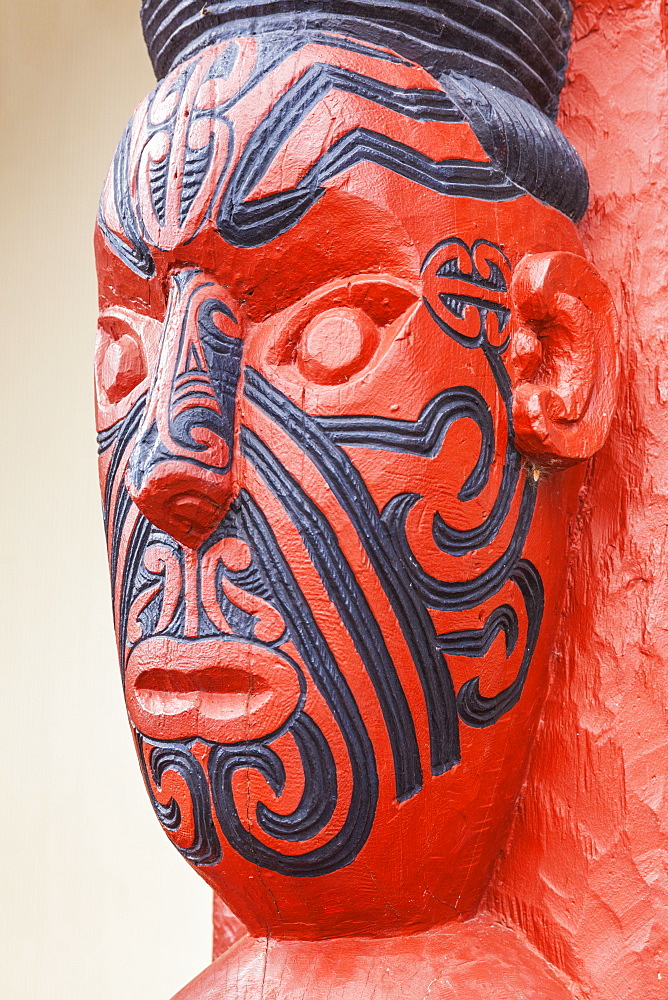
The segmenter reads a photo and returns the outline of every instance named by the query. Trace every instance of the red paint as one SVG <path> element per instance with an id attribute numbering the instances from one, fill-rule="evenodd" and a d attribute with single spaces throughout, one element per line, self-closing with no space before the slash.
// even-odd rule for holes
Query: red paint
<path id="1" fill-rule="evenodd" d="M 219 522 L 231 499 L 230 474 L 220 471 L 229 465 L 230 455 L 227 443 L 203 427 L 191 442 L 175 438 L 174 423 L 190 409 L 197 408 L 219 413 L 219 405 L 210 382 L 197 327 L 200 310 L 212 296 L 225 299 L 228 293 L 213 282 L 210 275 L 202 274 L 196 279 L 197 287 L 193 295 L 193 280 L 187 281 L 188 271 L 175 268 L 165 278 L 165 293 L 168 297 L 155 372 L 138 435 L 140 438 L 154 423 L 159 431 L 156 442 L 148 451 L 149 461 L 155 448 L 166 447 L 173 456 L 172 460 L 158 463 L 138 482 L 132 474 L 128 477 L 127 484 L 130 496 L 143 514 L 156 525 L 189 548 L 197 548 Z M 134 365 L 133 379 L 125 375 L 128 392 L 134 388 L 146 366 L 139 354 L 148 346 L 146 337 L 140 346 L 134 338 L 127 335 L 110 343 L 105 360 L 113 351 L 113 359 L 126 346 L 131 348 L 125 365 Z M 231 312 L 216 324 L 229 336 L 236 336 L 238 323 Z M 116 399 L 119 391 L 120 374 L 114 385 Z M 198 465 L 190 462 L 195 455 Z"/>
<path id="2" fill-rule="evenodd" d="M 280 941 L 243 938 L 191 984 L 177 993 L 174 1000 L 214 1000 L 231 997 L 241 1000 L 277 1000 L 284 997 L 305 997 L 321 1000 L 335 993 L 344 1000 L 373 996 L 374 1000 L 413 1000 L 424 997 L 453 1000 L 483 997 L 499 1000 L 569 1000 L 573 996 L 563 976 L 547 966 L 543 959 L 526 945 L 522 937 L 483 914 L 464 924 L 451 924 L 415 935 L 384 938 L 350 938 L 312 942 L 298 940 Z"/>
<path id="3" fill-rule="evenodd" d="M 567 253 L 527 255 L 515 271 L 511 290 L 517 324 L 512 337 L 511 360 L 517 382 L 514 391 L 513 414 L 517 447 L 544 468 L 564 468 L 582 461 L 597 452 L 605 441 L 618 395 L 618 364 L 615 314 L 610 292 L 591 264 L 582 257 Z"/>
<path id="4" fill-rule="evenodd" d="M 126 700 L 132 717 L 140 731 L 149 737 L 178 740 L 196 737 L 225 744 L 264 738 L 280 730 L 298 706 L 301 695 L 300 683 L 293 667 L 270 649 L 227 640 L 201 639 L 186 645 L 173 638 L 155 636 L 136 645 L 128 661 L 126 676 Z"/>
<path id="5" fill-rule="evenodd" d="M 126 694 L 132 724 L 147 738 L 233 744 L 272 735 L 286 775 L 282 795 L 251 765 L 234 773 L 229 787 L 242 823 L 264 846 L 276 846 L 259 822 L 259 805 L 286 816 L 299 807 L 305 772 L 289 719 L 300 710 L 299 671 L 305 678 L 303 709 L 324 734 L 336 766 L 337 798 L 331 817 L 310 839 L 281 844 L 287 858 L 325 847 L 345 825 L 356 784 L 341 728 L 268 593 L 252 593 L 224 575 L 249 569 L 251 550 L 239 537 L 207 543 L 244 491 L 258 504 L 358 707 L 375 753 L 380 795 L 368 838 L 348 864 L 328 873 L 298 878 L 256 863 L 233 848 L 218 814 L 212 820 L 223 857 L 197 870 L 225 901 L 216 914 L 217 962 L 178 995 L 183 1000 L 312 997 L 523 997 L 541 1000 L 661 997 L 658 958 L 666 924 L 659 776 L 665 736 L 655 649 L 646 645 L 649 565 L 660 561 L 661 518 L 638 513 L 638 497 L 660 498 L 650 465 L 661 468 L 662 412 L 661 342 L 646 340 L 631 352 L 623 407 L 611 440 L 604 446 L 616 402 L 618 367 L 613 300 L 568 219 L 528 195 L 504 202 L 448 197 L 368 162 L 328 180 L 325 193 L 293 227 L 258 249 L 224 242 L 203 210 L 224 196 L 217 180 L 231 150 L 221 125 L 203 117 L 198 148 L 210 141 L 215 168 L 185 221 L 179 215 L 180 175 L 167 182 L 166 222 L 157 222 L 147 179 L 148 124 L 144 105 L 134 117 L 132 154 L 139 169 L 137 203 L 157 269 L 150 279 L 121 264 L 101 232 L 97 236 L 102 318 L 97 367 L 99 426 L 106 431 L 148 392 L 136 438 L 156 428 L 175 456 L 129 485 L 134 507 L 120 530 L 120 566 L 131 563 L 138 512 L 182 546 L 181 563 L 163 538 L 147 544 L 142 565 L 162 582 L 140 592 L 128 610 Z M 242 341 L 241 378 L 252 368 L 310 419 L 358 415 L 414 422 L 445 388 L 477 389 L 489 408 L 497 436 L 489 483 L 465 503 L 460 495 L 480 452 L 482 434 L 471 418 L 454 423 L 433 455 L 346 444 L 379 512 L 398 494 L 420 494 L 407 518 L 407 540 L 430 576 L 465 582 L 503 556 L 516 529 L 525 481 L 537 484 L 536 506 L 522 555 L 537 568 L 545 591 L 545 614 L 521 698 L 486 729 L 460 723 L 461 761 L 444 773 L 432 773 L 426 697 L 397 615 L 343 506 L 316 463 L 248 394 L 236 393 L 232 439 L 204 435 L 188 450 L 171 429 L 174 379 L 188 369 L 188 350 L 201 344 L 196 312 L 213 292 L 235 318 L 223 324 L 226 336 Z M 326 518 L 390 650 L 414 722 L 424 784 L 419 792 L 398 802 L 395 764 L 377 691 L 310 555 L 307 537 L 242 447 L 242 426 L 263 442 Z M 266 196 L 301 178 L 333 138 L 373 120 L 388 136 L 436 158 L 487 159 L 469 126 L 410 121 L 339 92 L 334 103 L 314 109 L 307 128 L 292 135 L 277 166 L 264 177 L 253 196 Z M 436 513 L 462 532 L 489 518 L 502 478 L 508 428 L 489 362 L 466 344 L 477 337 L 480 315 L 471 303 L 449 320 L 455 336 L 436 336 L 449 298 L 469 294 L 475 269 L 489 304 L 488 344 L 497 348 L 510 331 L 510 347 L 501 362 L 510 379 L 516 443 L 526 460 L 507 517 L 489 546 L 457 556 L 438 550 L 431 531 Z M 511 579 L 473 608 L 429 611 L 436 636 L 474 632 L 505 602 L 518 617 L 520 641 L 508 658 L 502 632 L 479 657 L 447 653 L 455 691 L 476 675 L 487 698 L 511 685 L 519 669 L 529 621 Z M 600 270 L 618 292 L 632 256 L 617 237 L 662 261 L 663 246 L 630 195 L 622 224 L 613 209 L 616 192 L 593 153 L 594 211 L 586 236 Z M 250 132 L 278 95 L 309 65 L 323 59 L 399 87 L 439 88 L 422 69 L 314 44 L 289 59 L 233 112 L 240 135 Z M 183 145 L 188 116 L 213 107 L 249 77 L 255 44 L 246 40 L 230 80 L 203 79 L 221 49 L 206 51 L 180 99 L 163 83 L 158 107 L 177 116 L 176 141 Z M 612 102 L 614 76 L 585 38 L 574 50 L 574 79 L 566 120 L 575 137 L 597 122 L 585 84 L 595 79 L 601 98 Z M 161 784 L 149 776 L 152 793 L 165 807 L 172 797 L 184 811 L 181 827 L 169 834 L 180 849 L 190 849 L 197 824 L 182 777 L 169 770 Z M 634 435 L 635 379 L 654 394 L 641 439 Z M 658 328 L 657 306 L 641 297 L 634 316 L 644 330 Z M 616 125 L 616 182 L 635 180 L 620 164 L 629 142 Z M 252 638 L 232 638 L 239 610 L 256 616 Z M 623 516 L 639 525 L 636 539 L 615 553 Z M 194 297 L 180 293 L 175 276 L 195 268 Z M 120 573 L 115 594 L 116 622 L 124 623 Z M 200 636 L 202 609 L 220 637 Z M 160 636 L 182 614 L 182 636 Z M 617 297 L 628 339 L 630 305 Z M 639 555 L 638 538 L 657 548 L 650 558 Z M 204 769 L 215 751 L 198 742 Z M 103 453 L 100 474 L 105 484 L 111 457 Z M 568 578 L 567 617 L 557 632 Z M 214 392 L 202 406 L 221 415 Z M 279 644 L 259 657 L 257 642 Z M 604 448 L 585 476 L 583 462 Z M 620 39 L 607 20 L 605 39 Z M 106 190 L 107 219 L 116 211 Z"/>
<path id="6" fill-rule="evenodd" d="M 576 8 L 568 84 L 562 105 L 563 127 L 584 157 L 592 185 L 591 207 L 581 229 L 587 253 L 610 285 L 620 318 L 622 373 L 621 399 L 607 444 L 589 468 L 574 529 L 567 602 L 551 665 L 553 680 L 514 827 L 488 896 L 487 905 L 498 918 L 518 926 L 532 944 L 576 983 L 575 994 L 602 1000 L 664 1000 L 668 993 L 668 811 L 664 789 L 668 752 L 668 650 L 664 621 L 668 598 L 664 540 L 668 513 L 665 489 L 668 428 L 664 326 L 667 260 L 664 228 L 668 147 L 665 132 L 665 110 L 668 93 L 663 4 L 655 3 L 580 4 Z"/>

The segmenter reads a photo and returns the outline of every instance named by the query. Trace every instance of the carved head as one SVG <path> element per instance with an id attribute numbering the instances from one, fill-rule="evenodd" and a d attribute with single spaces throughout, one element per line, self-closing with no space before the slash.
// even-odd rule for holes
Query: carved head
<path id="1" fill-rule="evenodd" d="M 565 581 L 568 523 L 576 504 L 582 465 L 603 443 L 614 407 L 617 373 L 612 307 L 606 287 L 583 256 L 575 225 L 587 203 L 586 175 L 577 155 L 552 122 L 565 67 L 568 15 L 560 3 L 518 9 L 515 23 L 490 9 L 474 31 L 438 4 L 414 8 L 408 25 L 371 0 L 326 4 L 263 4 L 257 21 L 238 21 L 231 5 L 152 1 L 143 4 L 144 28 L 161 82 L 135 113 L 121 141 L 103 195 L 96 238 L 101 301 L 96 370 L 101 475 L 118 641 L 128 711 L 146 784 L 160 821 L 176 847 L 251 928 L 294 937 L 424 927 L 470 913 L 478 903 L 507 830 L 548 681 L 548 663 Z"/>

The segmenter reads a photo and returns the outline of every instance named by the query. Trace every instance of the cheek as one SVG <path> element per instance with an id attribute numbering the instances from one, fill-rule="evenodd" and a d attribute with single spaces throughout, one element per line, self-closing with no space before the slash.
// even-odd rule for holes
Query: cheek
<path id="1" fill-rule="evenodd" d="M 540 573 L 546 594 L 544 624 L 541 637 L 543 662 L 547 661 L 552 652 L 554 638 L 568 578 L 571 529 L 578 509 L 580 491 L 587 467 L 585 463 L 557 473 L 541 474 L 538 483 L 536 505 L 523 557 L 534 562 Z M 540 670 L 538 654 L 535 662 Z"/>
<path id="2" fill-rule="evenodd" d="M 116 339 L 110 339 L 103 336 L 96 351 L 96 366 L 98 377 L 98 395 L 102 400 L 106 399 L 110 406 L 119 403 L 129 395 L 146 377 L 146 364 L 141 347 L 133 336 L 125 334 Z"/>
<path id="3" fill-rule="evenodd" d="M 133 310 L 121 307 L 111 307 L 101 313 L 98 323 L 94 365 L 98 432 L 102 432 L 127 417 L 138 400 L 148 389 L 149 377 L 155 364 L 156 347 L 159 341 L 161 326 L 159 322 Z"/>

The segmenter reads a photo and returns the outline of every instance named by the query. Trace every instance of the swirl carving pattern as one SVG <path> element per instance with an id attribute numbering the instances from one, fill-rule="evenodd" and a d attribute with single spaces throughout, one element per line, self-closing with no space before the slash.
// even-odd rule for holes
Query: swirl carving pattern
<path id="1" fill-rule="evenodd" d="M 272 732 L 232 733 L 228 742 L 198 738 L 166 739 L 137 730 L 136 739 L 148 790 L 158 817 L 185 857 L 199 868 L 219 864 L 226 844 L 253 863 L 292 876 L 322 875 L 350 864 L 368 840 L 380 791 L 375 753 L 364 715 L 259 502 L 243 488 L 219 526 L 197 551 L 186 549 L 136 511 L 128 497 L 124 469 L 146 412 L 145 393 L 125 418 L 100 435 L 100 452 L 108 455 L 105 505 L 113 576 L 123 566 L 116 605 L 124 667 L 128 669 L 147 642 L 239 644 L 275 659 L 296 678 L 297 701 Z M 425 303 L 436 327 L 470 351 L 481 352 L 491 372 L 506 419 L 506 451 L 497 495 L 484 522 L 462 531 L 436 512 L 431 531 L 436 548 L 454 557 L 489 547 L 516 511 L 508 545 L 480 574 L 455 581 L 429 574 L 410 542 L 409 518 L 422 497 L 417 493 L 397 493 L 380 510 L 354 459 L 359 448 L 436 457 L 447 445 L 449 431 L 460 421 L 473 421 L 480 435 L 479 454 L 457 497 L 465 505 L 486 487 L 496 452 L 495 429 L 488 403 L 478 391 L 464 385 L 445 389 L 429 401 L 414 421 L 370 416 L 311 416 L 250 365 L 244 369 L 243 395 L 315 468 L 342 509 L 399 624 L 421 686 L 428 714 L 430 770 L 435 777 L 446 773 L 460 762 L 459 721 L 477 729 L 495 724 L 520 698 L 540 629 L 544 597 L 539 573 L 523 554 L 535 503 L 535 482 L 523 477 L 521 460 L 513 444 L 510 389 L 505 364 L 509 263 L 498 246 L 481 239 L 471 247 L 455 237 L 440 244 L 425 258 Z M 392 754 L 397 802 L 417 796 L 424 782 L 415 722 L 396 664 L 363 585 L 351 567 L 330 518 L 275 453 L 267 437 L 242 424 L 239 432 L 240 450 L 300 536 L 310 563 L 360 658 L 379 703 Z M 500 632 L 511 657 L 524 630 L 524 647 L 516 678 L 495 696 L 483 696 L 477 675 L 455 689 L 446 656 L 483 658 Z M 516 608 L 502 600 L 480 627 L 437 633 L 431 611 L 463 612 L 489 602 L 510 583 L 517 591 L 526 625 L 522 626 Z M 258 797 L 250 826 L 242 807 L 238 776 L 252 772 L 262 780 L 273 804 Z M 325 728 L 307 708 L 316 692 L 326 707 L 329 723 Z M 353 788 L 341 819 L 340 774 L 342 765 Z M 283 763 L 286 747 L 297 747 L 302 776 Z M 337 730 L 348 760 L 343 766 L 327 733 Z M 289 812 L 280 808 L 282 798 L 294 802 Z M 206 322 L 215 306 L 206 301 Z"/>

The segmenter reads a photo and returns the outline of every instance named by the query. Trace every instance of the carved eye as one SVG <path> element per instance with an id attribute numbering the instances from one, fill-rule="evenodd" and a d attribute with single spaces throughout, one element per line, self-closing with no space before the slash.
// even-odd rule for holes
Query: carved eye
<path id="1" fill-rule="evenodd" d="M 404 282 L 383 276 L 360 275 L 326 285 L 300 302 L 297 307 L 285 311 L 278 322 L 268 354 L 268 361 L 294 371 L 310 382 L 322 385 L 335 385 L 345 382 L 361 372 L 387 349 L 418 300 L 418 291 Z"/>
<path id="2" fill-rule="evenodd" d="M 105 316 L 100 319 L 98 347 L 96 361 L 98 388 L 112 405 L 118 403 L 132 392 L 146 377 L 147 369 L 142 347 L 134 331 L 129 324 L 119 317 Z"/>
<path id="3" fill-rule="evenodd" d="M 308 380 L 321 384 L 334 385 L 345 381 L 366 366 L 378 346 L 379 332 L 375 324 L 364 310 L 348 307 L 330 308 L 313 319 L 304 328 L 297 350 L 297 363 L 300 371 Z"/>

